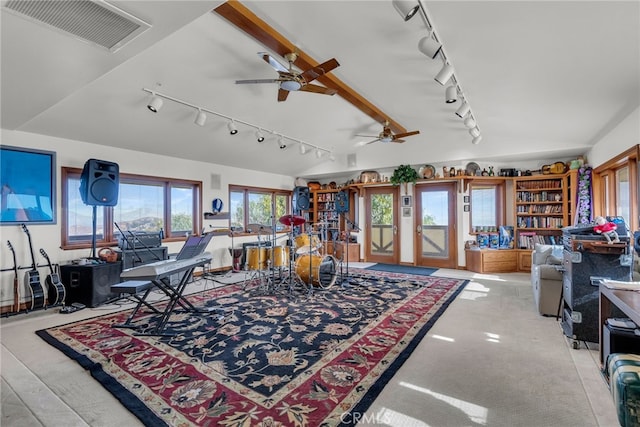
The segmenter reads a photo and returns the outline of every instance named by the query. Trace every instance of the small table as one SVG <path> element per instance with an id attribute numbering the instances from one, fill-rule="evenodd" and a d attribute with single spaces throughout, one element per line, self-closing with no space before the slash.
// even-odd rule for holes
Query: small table
<path id="1" fill-rule="evenodd" d="M 636 325 L 640 326 L 640 292 L 629 290 L 622 290 L 610 289 L 601 283 L 599 287 L 600 292 L 599 329 L 599 350 L 601 367 L 605 362 L 603 359 L 603 329 L 606 319 L 610 317 L 613 313 L 614 308 L 618 309 L 633 321 Z"/>

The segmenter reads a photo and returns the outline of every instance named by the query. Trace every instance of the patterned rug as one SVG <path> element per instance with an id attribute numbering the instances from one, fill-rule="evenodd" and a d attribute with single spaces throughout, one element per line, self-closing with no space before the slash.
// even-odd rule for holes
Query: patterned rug
<path id="1" fill-rule="evenodd" d="M 173 336 L 155 337 L 136 335 L 134 330 L 110 327 L 126 321 L 129 310 L 35 332 L 42 338 L 79 363 L 147 426 L 323 426 L 352 425 L 353 415 L 365 411 L 466 283 L 462 280 L 352 269 L 349 280 L 326 290 L 317 289 L 311 294 L 288 295 L 258 294 L 250 288 L 243 291 L 240 285 L 230 285 L 188 296 L 195 306 L 221 307 L 225 316 L 179 312 L 172 314 L 167 331 Z M 134 320 L 140 331 L 153 327 L 155 318 L 150 311 L 141 311 Z"/>
<path id="2" fill-rule="evenodd" d="M 430 276 L 438 270 L 436 268 L 422 267 L 402 265 L 381 263 L 377 263 L 373 265 L 366 268 L 367 270 L 382 271 L 419 275 L 423 275 Z"/>

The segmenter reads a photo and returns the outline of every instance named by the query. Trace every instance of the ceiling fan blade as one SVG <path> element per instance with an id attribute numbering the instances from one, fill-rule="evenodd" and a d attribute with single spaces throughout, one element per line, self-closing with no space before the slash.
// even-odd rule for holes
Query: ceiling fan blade
<path id="1" fill-rule="evenodd" d="M 273 67 L 276 71 L 281 72 L 287 72 L 290 70 L 282 64 L 267 53 L 265 52 L 259 52 L 258 55 L 260 55 L 263 59 L 266 62 Z"/>
<path id="2" fill-rule="evenodd" d="M 369 135 L 355 134 L 357 135 L 353 135 L 357 137 L 373 138 L 377 138 L 377 136 Z"/>
<path id="3" fill-rule="evenodd" d="M 378 139 L 375 139 L 364 144 L 365 145 L 367 145 L 380 141 L 380 138 L 376 138 Z"/>
<path id="4" fill-rule="evenodd" d="M 393 139 L 393 142 L 396 143 L 402 143 L 406 141 L 402 139 L 401 139 Z"/>
<path id="5" fill-rule="evenodd" d="M 411 131 L 409 132 L 401 133 L 394 135 L 394 139 L 401 138 L 403 138 L 409 136 L 415 135 L 421 133 L 418 131 Z"/>
<path id="6" fill-rule="evenodd" d="M 236 80 L 235 83 L 238 84 L 249 84 L 268 83 L 276 83 L 280 81 L 279 79 L 250 79 L 248 80 Z"/>
<path id="7" fill-rule="evenodd" d="M 299 89 L 300 91 L 304 91 L 323 94 L 329 95 L 333 95 L 337 93 L 336 89 L 331 88 L 327 88 L 322 86 L 310 84 L 306 84 Z"/>
<path id="8" fill-rule="evenodd" d="M 340 65 L 336 59 L 333 58 L 317 66 L 305 71 L 300 75 L 306 82 L 310 82 L 320 76 L 329 72 L 334 69 Z"/>
<path id="9" fill-rule="evenodd" d="M 289 91 L 279 88 L 278 93 L 278 101 L 281 102 L 285 101 L 286 100 L 289 93 Z"/>

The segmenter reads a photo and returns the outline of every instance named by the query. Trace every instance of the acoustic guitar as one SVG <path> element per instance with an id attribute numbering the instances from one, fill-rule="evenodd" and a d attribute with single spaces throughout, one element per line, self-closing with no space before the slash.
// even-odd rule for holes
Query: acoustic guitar
<path id="1" fill-rule="evenodd" d="M 563 162 L 556 162 L 550 165 L 543 165 L 541 170 L 542 174 L 562 174 L 568 171 L 568 166 Z"/>
<path id="2" fill-rule="evenodd" d="M 45 280 L 48 288 L 48 305 L 53 306 L 59 304 L 64 304 L 65 299 L 66 295 L 66 290 L 64 286 L 60 280 L 59 276 L 54 269 L 49 257 L 45 250 L 41 248 L 40 251 L 41 255 L 46 259 L 50 272 Z"/>
<path id="3" fill-rule="evenodd" d="M 38 271 L 34 252 L 30 234 L 25 224 L 22 224 L 23 231 L 27 234 L 32 261 L 31 270 L 27 271 L 25 276 L 25 280 L 29 285 L 28 289 L 31 291 L 31 310 L 42 308 L 45 306 L 45 296 L 43 287 L 40 281 L 40 277 Z"/>
<path id="4" fill-rule="evenodd" d="M 15 251 L 10 241 L 7 239 L 7 244 L 12 253 L 13 259 L 14 281 L 13 280 L 14 292 L 14 299 L 13 312 L 16 313 L 20 311 L 20 290 L 18 274 L 18 268 L 16 256 Z"/>

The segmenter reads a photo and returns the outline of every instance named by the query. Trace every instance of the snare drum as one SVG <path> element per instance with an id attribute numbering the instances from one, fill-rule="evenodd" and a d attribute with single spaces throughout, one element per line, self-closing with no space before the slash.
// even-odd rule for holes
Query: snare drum
<path id="1" fill-rule="evenodd" d="M 312 285 L 326 289 L 330 288 L 335 283 L 337 276 L 337 260 L 332 256 L 323 256 L 311 254 L 306 254 L 299 257 L 295 263 L 295 272 L 305 284 L 311 282 Z"/>
<path id="2" fill-rule="evenodd" d="M 246 259 L 247 270 L 263 270 L 267 268 L 268 254 L 268 249 L 270 248 L 264 247 L 252 246 L 248 246 L 246 249 L 247 252 Z"/>
<path id="3" fill-rule="evenodd" d="M 271 261 L 271 267 L 276 268 L 281 268 L 288 267 L 289 261 L 289 248 L 285 246 L 276 246 L 272 248 L 269 248 L 269 257 Z"/>
<path id="4" fill-rule="evenodd" d="M 321 245 L 319 240 L 316 235 L 310 235 L 306 233 L 303 233 L 295 237 L 295 242 L 296 254 L 307 254 L 316 251 Z"/>

